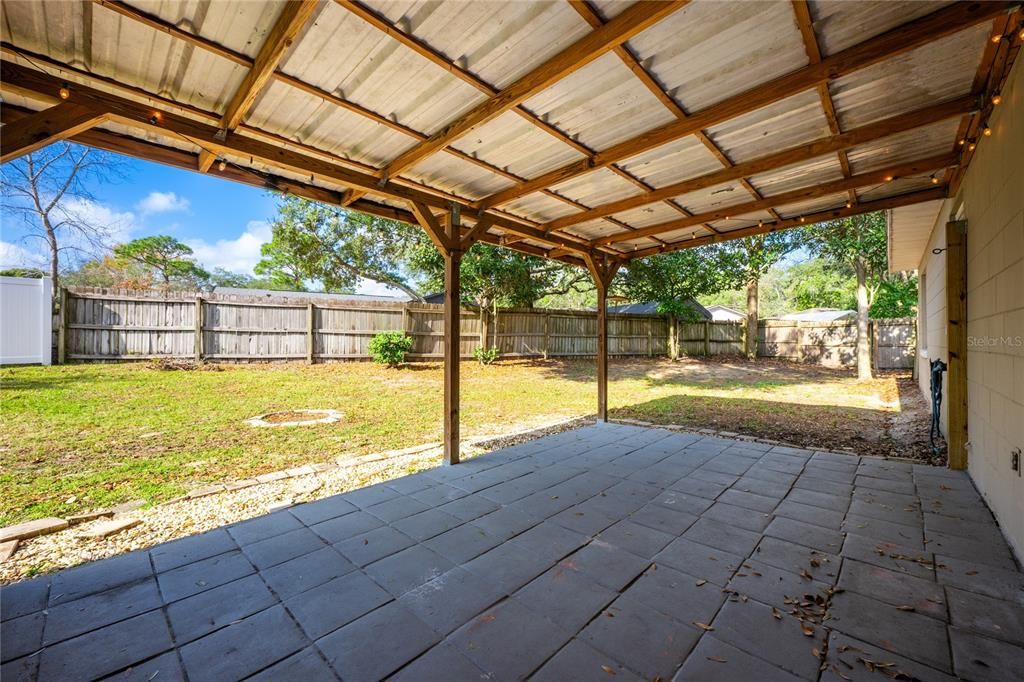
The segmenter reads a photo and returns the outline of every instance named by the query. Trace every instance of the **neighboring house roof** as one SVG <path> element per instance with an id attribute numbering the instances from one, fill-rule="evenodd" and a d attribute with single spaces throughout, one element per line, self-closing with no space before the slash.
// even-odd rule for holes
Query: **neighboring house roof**
<path id="1" fill-rule="evenodd" d="M 728 306 L 717 304 L 706 306 L 707 311 L 712 314 L 712 319 L 719 320 L 738 320 L 747 318 L 745 314 L 735 309 Z"/>
<path id="2" fill-rule="evenodd" d="M 813 308 L 781 316 L 775 319 L 795 321 L 817 321 L 822 322 L 847 320 L 856 318 L 856 311 L 825 308 Z"/>
<path id="3" fill-rule="evenodd" d="M 659 304 L 656 302 L 648 302 L 646 303 L 635 303 L 608 307 L 609 312 L 621 314 L 658 314 L 658 308 Z M 712 319 L 711 313 L 704 307 L 695 300 L 691 298 L 686 301 L 686 304 L 693 309 L 698 317 L 702 319 Z"/>
<path id="4" fill-rule="evenodd" d="M 218 294 L 257 297 L 261 296 L 281 298 L 293 298 L 306 300 L 311 299 L 336 302 L 353 301 L 368 301 L 401 302 L 409 299 L 403 296 L 396 297 L 375 295 L 349 294 L 340 294 L 317 292 L 282 291 L 216 286 L 213 291 Z"/>

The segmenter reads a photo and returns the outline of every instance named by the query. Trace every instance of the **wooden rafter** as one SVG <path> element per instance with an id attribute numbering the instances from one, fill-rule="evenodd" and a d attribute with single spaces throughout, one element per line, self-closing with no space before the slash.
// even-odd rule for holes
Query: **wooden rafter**
<path id="1" fill-rule="evenodd" d="M 835 135 L 816 140 L 700 176 L 671 184 L 644 194 L 618 200 L 575 214 L 554 220 L 542 226 L 549 232 L 593 219 L 646 205 L 752 175 L 768 172 L 903 132 L 966 114 L 977 109 L 979 105 L 977 96 L 969 95 L 957 99 L 898 115 Z"/>
<path id="2" fill-rule="evenodd" d="M 107 119 L 107 114 L 102 109 L 86 106 L 73 101 L 65 101 L 4 126 L 0 138 L 0 162 L 7 162 L 34 151 L 54 142 L 72 137 L 101 123 Z"/>
<path id="3" fill-rule="evenodd" d="M 629 7 L 601 28 L 591 32 L 532 70 L 495 95 L 445 126 L 438 132 L 393 160 L 384 170 L 384 178 L 393 177 L 473 130 L 516 106 L 591 62 L 597 58 L 661 20 L 685 4 L 685 0 L 670 0 L 660 1 L 642 0 Z"/>
<path id="4" fill-rule="evenodd" d="M 594 245 L 607 245 L 648 236 L 655 236 L 706 222 L 711 222 L 756 212 L 859 188 L 884 184 L 897 178 L 911 176 L 956 165 L 959 161 L 958 156 L 946 153 L 940 156 L 927 158 L 874 171 L 864 173 L 828 183 L 823 183 L 770 196 L 763 199 L 732 205 L 689 217 L 641 228 L 629 233 L 611 235 L 594 241 Z"/>
<path id="5" fill-rule="evenodd" d="M 543 188 L 565 181 L 636 155 L 779 101 L 836 78 L 868 67 L 998 16 L 1013 6 L 1015 2 L 974 2 L 954 4 L 902 25 L 791 73 L 745 91 L 691 115 L 686 119 L 678 120 L 617 144 L 593 156 L 551 171 L 520 185 L 495 194 L 475 203 L 477 208 L 490 208 Z"/>
<path id="6" fill-rule="evenodd" d="M 794 12 L 808 58 L 811 64 L 819 64 L 822 58 L 819 44 L 807 0 L 791 0 Z M 818 83 L 818 91 L 823 111 L 831 133 L 835 135 L 842 133 L 828 82 Z M 846 150 L 841 150 L 836 153 L 843 176 L 848 178 L 852 174 Z M 857 203 L 858 199 L 855 190 L 850 190 L 848 194 L 850 203 Z"/>
<path id="7" fill-rule="evenodd" d="M 222 140 L 217 126 L 211 125 L 83 86 L 77 86 L 75 90 L 76 101 L 109 112 L 111 119 L 133 128 L 148 132 L 179 137 L 205 149 L 259 159 L 268 165 L 347 186 L 354 189 L 403 201 L 416 200 L 430 206 L 445 208 L 451 201 L 418 188 L 392 182 L 382 182 L 378 178 L 311 155 L 294 151 L 279 144 L 270 144 L 248 136 L 232 135 Z M 30 68 L 4 61 L 0 75 L 0 89 L 24 94 L 35 100 L 49 101 L 60 86 L 61 80 Z M 502 215 L 494 215 L 495 227 L 556 247 L 562 247 L 578 253 L 591 250 L 588 241 L 566 235 L 561 236 L 547 235 L 543 231 Z M 463 200 L 455 200 L 467 215 L 477 212 Z"/>
<path id="8" fill-rule="evenodd" d="M 266 188 L 271 185 L 280 191 L 327 204 L 347 206 L 354 210 L 418 226 L 417 218 L 409 211 L 363 199 L 345 202 L 349 194 L 285 178 L 269 178 L 262 174 L 229 164 L 223 169 L 211 168 L 208 175 L 252 186 Z M 93 127 L 69 138 L 76 143 L 147 160 L 180 169 L 197 172 L 197 154 Z M 570 252 L 565 255 L 551 255 L 551 251 L 522 243 L 523 238 L 504 239 L 483 229 L 477 233 L 477 240 L 514 249 L 530 255 L 553 258 L 581 267 L 584 262 Z M 4 124 L 4 129 L 37 113 L 14 105 L 5 105 L 0 111 L 0 119 Z M 490 225 L 482 219 L 470 229 L 475 231 L 482 221 L 485 228 Z"/>
<path id="9" fill-rule="evenodd" d="M 715 235 L 694 238 L 672 243 L 666 246 L 654 247 L 636 251 L 627 255 L 630 260 L 647 257 L 655 255 L 758 235 L 876 211 L 880 211 L 945 198 L 949 190 L 944 184 L 933 188 L 873 201 L 860 203 L 852 206 L 828 210 L 796 218 L 788 219 L 775 223 L 770 223 L 732 230 Z"/>
<path id="10" fill-rule="evenodd" d="M 291 0 L 284 4 L 281 12 L 260 49 L 252 66 L 227 106 L 220 123 L 222 134 L 229 133 L 236 129 L 261 93 L 265 90 L 287 50 L 314 12 L 318 4 L 318 0 Z M 199 171 L 206 172 L 215 160 L 215 155 L 203 149 L 199 158 Z"/>

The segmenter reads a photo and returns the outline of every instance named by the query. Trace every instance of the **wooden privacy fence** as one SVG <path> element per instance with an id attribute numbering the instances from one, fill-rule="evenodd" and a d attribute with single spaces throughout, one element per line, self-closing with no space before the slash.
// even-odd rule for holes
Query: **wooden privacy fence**
<path id="1" fill-rule="evenodd" d="M 327 296 L 204 294 L 67 287 L 61 292 L 61 314 L 57 320 L 58 360 L 113 360 L 167 357 L 231 361 L 300 360 L 304 361 L 369 359 L 369 340 L 381 331 L 405 330 L 414 340 L 410 359 L 442 359 L 443 305 L 378 301 L 331 301 Z M 538 309 L 503 309 L 494 317 L 470 309 L 461 312 L 460 337 L 461 356 L 469 359 L 477 346 L 496 346 L 504 357 L 583 357 L 596 355 L 596 312 Z M 744 351 L 745 324 L 732 322 L 678 322 L 665 316 L 609 314 L 609 354 L 620 356 L 671 356 L 676 345 L 680 354 L 697 355 L 737 354 Z M 855 325 L 846 323 L 760 322 L 759 355 L 848 367 L 855 357 Z M 915 351 L 914 320 L 879 321 L 873 326 L 878 368 L 911 367 Z"/>

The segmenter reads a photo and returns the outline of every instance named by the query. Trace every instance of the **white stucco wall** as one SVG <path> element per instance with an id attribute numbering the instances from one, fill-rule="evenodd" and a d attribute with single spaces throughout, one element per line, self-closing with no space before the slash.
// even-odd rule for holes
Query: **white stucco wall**
<path id="1" fill-rule="evenodd" d="M 962 217 L 967 220 L 968 266 L 968 471 L 996 516 L 1019 559 L 1024 560 L 1024 477 L 1011 470 L 1011 450 L 1024 447 L 1024 59 L 1018 59 L 1002 93 L 1003 99 L 989 122 L 994 135 L 982 138 L 953 205 L 962 202 Z M 945 225 L 950 210 L 944 206 L 920 265 L 926 281 L 921 322 L 929 358 L 939 357 L 948 361 L 946 334 L 945 254 L 933 255 L 931 249 L 945 247 Z M 922 390 L 928 390 L 928 359 L 918 358 Z M 948 416 L 944 404 L 942 419 L 944 434 Z"/>

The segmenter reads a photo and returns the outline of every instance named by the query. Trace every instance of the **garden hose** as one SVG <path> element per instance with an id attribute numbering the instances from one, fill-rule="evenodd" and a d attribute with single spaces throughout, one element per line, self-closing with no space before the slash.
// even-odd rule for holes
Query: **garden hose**
<path id="1" fill-rule="evenodd" d="M 942 375 L 947 369 L 947 364 L 939 359 L 930 362 L 930 387 L 932 404 L 931 415 L 932 416 L 930 434 L 930 442 L 933 455 L 938 456 L 942 454 L 943 448 L 936 445 L 936 436 L 941 434 L 940 427 L 940 423 L 942 395 Z"/>

